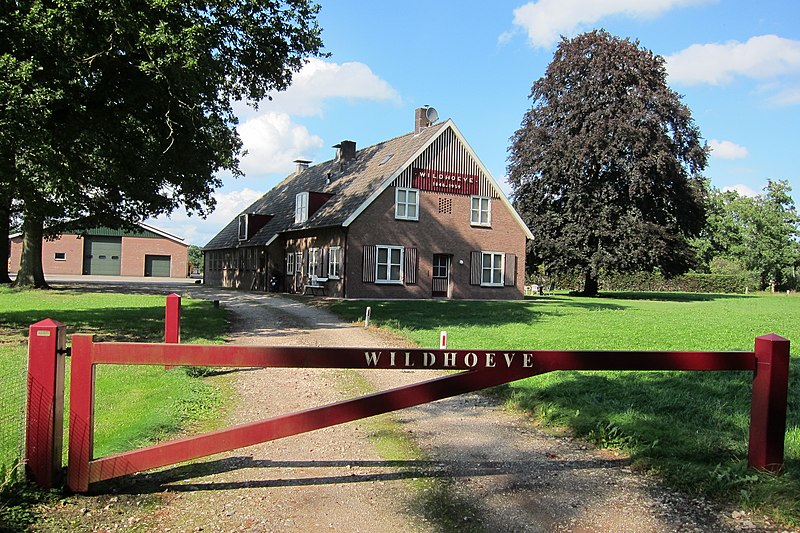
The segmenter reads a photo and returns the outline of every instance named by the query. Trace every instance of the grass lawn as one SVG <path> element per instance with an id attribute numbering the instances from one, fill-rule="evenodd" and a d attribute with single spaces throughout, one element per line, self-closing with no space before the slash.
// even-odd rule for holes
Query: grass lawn
<path id="1" fill-rule="evenodd" d="M 24 430 L 19 414 L 23 410 L 28 326 L 47 317 L 67 324 L 68 339 L 72 333 L 94 333 L 99 341 L 163 341 L 165 297 L 157 296 L 75 292 L 70 290 L 19 291 L 0 286 L 0 379 L 4 385 L 0 395 L 0 417 L 8 416 L 13 428 L 4 428 L 0 433 L 0 466 L 16 459 Z M 220 391 L 202 380 L 189 375 L 181 368 L 165 371 L 163 367 L 100 365 L 96 379 L 96 408 L 95 453 L 97 457 L 134 448 L 160 439 L 190 424 L 208 417 L 220 398 Z M 226 329 L 225 311 L 213 307 L 212 302 L 182 298 L 182 342 L 193 343 L 220 342 Z"/>
<path id="2" fill-rule="evenodd" d="M 494 390 L 511 404 L 532 414 L 544 424 L 568 428 L 600 446 L 622 448 L 631 454 L 634 468 L 657 474 L 684 491 L 718 497 L 762 509 L 787 522 L 800 525 L 800 322 L 800 297 L 781 295 L 740 296 L 676 293 L 609 293 L 603 298 L 585 298 L 557 295 L 514 302 L 483 301 L 344 301 L 331 303 L 331 309 L 348 320 L 363 320 L 365 307 L 372 307 L 372 323 L 391 329 L 415 341 L 420 347 L 438 347 L 440 330 L 448 331 L 448 347 L 460 349 L 551 349 L 712 350 L 752 350 L 755 337 L 774 332 L 792 341 L 789 404 L 785 449 L 786 473 L 779 477 L 747 471 L 746 464 L 752 374 L 748 372 L 555 372 L 516 382 Z"/>

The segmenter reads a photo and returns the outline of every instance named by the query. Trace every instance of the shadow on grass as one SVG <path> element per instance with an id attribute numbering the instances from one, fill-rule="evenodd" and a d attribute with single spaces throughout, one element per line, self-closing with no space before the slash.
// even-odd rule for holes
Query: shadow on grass
<path id="1" fill-rule="evenodd" d="M 600 298 L 627 300 L 661 301 L 678 302 L 704 302 L 725 299 L 740 299 L 753 298 L 753 296 L 738 294 L 708 293 L 663 292 L 602 292 L 597 296 Z"/>
<path id="2" fill-rule="evenodd" d="M 600 301 L 588 301 L 558 296 L 549 296 L 515 301 L 434 300 L 420 300 L 414 301 L 400 300 L 378 301 L 335 301 L 328 304 L 330 310 L 347 320 L 362 320 L 366 307 L 370 307 L 372 319 L 377 324 L 412 330 L 429 329 L 434 321 L 437 327 L 470 326 L 488 327 L 515 324 L 531 325 L 544 317 L 559 316 L 563 314 L 559 309 L 571 307 L 592 310 L 626 310 L 624 305 Z"/>
<path id="3" fill-rule="evenodd" d="M 658 372 L 570 372 L 536 377 L 498 388 L 494 393 L 556 425 L 567 425 L 578 436 L 589 438 L 601 446 L 621 447 L 631 452 L 634 459 L 648 465 L 671 464 L 664 473 L 671 483 L 691 491 L 707 491 L 713 494 L 724 490 L 724 480 L 714 480 L 716 469 L 745 461 L 747 457 L 752 389 L 752 373 L 739 371 L 721 372 Z M 800 390 L 800 359 L 792 358 L 790 368 L 786 429 L 796 431 L 800 426 L 800 396 L 793 391 Z M 785 451 L 785 475 L 778 479 L 766 476 L 758 482 L 765 485 L 787 483 L 797 488 L 800 496 L 800 448 L 790 444 Z M 722 486 L 717 489 L 712 488 L 717 481 Z"/>
<path id="4" fill-rule="evenodd" d="M 98 341 L 121 341 L 162 342 L 164 337 L 165 308 L 163 304 L 154 306 L 77 309 L 33 309 L 21 311 L 0 311 L 0 330 L 27 337 L 29 326 L 44 319 L 49 318 L 67 325 L 67 333 L 96 334 Z M 197 300 L 183 305 L 181 311 L 181 334 L 184 341 L 194 338 L 205 338 L 209 331 L 220 331 L 219 322 L 224 322 L 225 314 L 223 310 L 214 307 L 212 302 Z"/>

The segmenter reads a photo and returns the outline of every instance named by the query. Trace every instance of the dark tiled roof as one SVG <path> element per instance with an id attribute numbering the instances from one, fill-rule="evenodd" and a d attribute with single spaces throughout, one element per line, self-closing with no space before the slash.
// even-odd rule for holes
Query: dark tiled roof
<path id="1" fill-rule="evenodd" d="M 271 220 L 247 241 L 241 242 L 242 246 L 266 245 L 277 234 L 288 231 L 342 225 L 391 175 L 405 167 L 413 156 L 448 125 L 448 120 L 422 130 L 419 134 L 411 133 L 358 150 L 355 158 L 341 168 L 339 162 L 335 159 L 312 166 L 299 173 L 292 173 L 241 213 L 273 215 Z M 333 194 L 305 223 L 294 224 L 295 200 L 297 194 L 305 191 Z M 207 250 L 232 248 L 238 245 L 238 215 L 203 248 Z M 330 184 L 325 183 L 330 176 Z"/>

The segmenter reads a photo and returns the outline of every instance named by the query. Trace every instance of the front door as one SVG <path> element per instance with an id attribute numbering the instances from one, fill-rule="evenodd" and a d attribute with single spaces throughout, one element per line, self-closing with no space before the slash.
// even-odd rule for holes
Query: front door
<path id="1" fill-rule="evenodd" d="M 432 297 L 449 297 L 451 256 L 447 254 L 433 254 L 433 260 L 432 283 Z"/>

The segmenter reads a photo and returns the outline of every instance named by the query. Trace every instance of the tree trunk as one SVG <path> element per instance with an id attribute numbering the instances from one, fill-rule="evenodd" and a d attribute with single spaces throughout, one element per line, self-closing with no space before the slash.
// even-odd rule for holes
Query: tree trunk
<path id="1" fill-rule="evenodd" d="M 43 272 L 42 263 L 43 221 L 27 212 L 24 212 L 22 226 L 23 238 L 21 258 L 16 280 L 13 284 L 14 287 L 33 288 L 49 288 L 45 280 Z"/>
<path id="2" fill-rule="evenodd" d="M 584 288 L 582 294 L 585 296 L 597 296 L 598 294 L 599 285 L 597 276 L 590 271 L 586 271 L 585 276 Z"/>
<path id="3" fill-rule="evenodd" d="M 8 237 L 10 232 L 11 196 L 9 195 L 0 201 L 0 284 L 12 283 L 8 271 L 8 260 L 10 256 L 10 241 Z"/>

